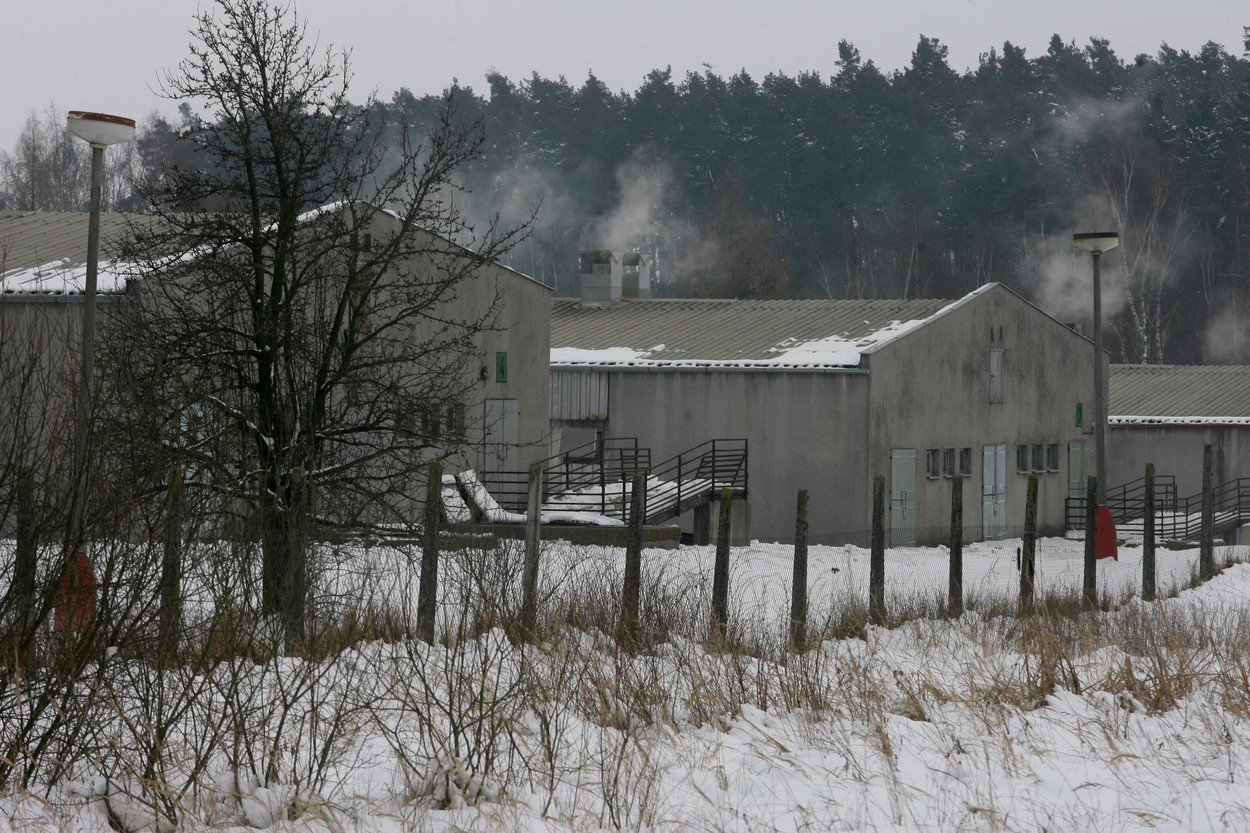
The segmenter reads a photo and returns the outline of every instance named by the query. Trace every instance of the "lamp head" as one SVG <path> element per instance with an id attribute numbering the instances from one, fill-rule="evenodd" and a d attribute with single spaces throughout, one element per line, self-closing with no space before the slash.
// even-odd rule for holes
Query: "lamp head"
<path id="1" fill-rule="evenodd" d="M 1118 232 L 1111 232 L 1100 232 L 1078 233 L 1073 235 L 1073 246 L 1098 255 L 1117 247 L 1120 241 Z"/>
<path id="2" fill-rule="evenodd" d="M 69 111 L 67 115 L 67 131 L 73 135 L 88 142 L 94 147 L 101 147 L 129 141 L 133 138 L 135 131 L 135 121 L 126 117 L 83 111 Z"/>

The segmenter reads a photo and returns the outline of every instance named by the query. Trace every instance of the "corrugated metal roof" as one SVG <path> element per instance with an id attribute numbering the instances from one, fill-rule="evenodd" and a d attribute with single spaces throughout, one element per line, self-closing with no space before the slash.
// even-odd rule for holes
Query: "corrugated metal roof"
<path id="1" fill-rule="evenodd" d="M 1112 422 L 1123 424 L 1166 422 L 1173 424 L 1212 422 L 1221 420 L 1236 421 L 1250 418 L 1250 366 L 1222 365 L 1112 365 L 1109 382 L 1109 414 Z"/>
<path id="2" fill-rule="evenodd" d="M 64 279 L 85 268 L 87 249 L 89 214 L 82 212 L 0 212 L 0 283 L 5 294 L 77 294 L 70 281 Z M 105 263 L 112 243 L 125 233 L 129 222 L 142 221 L 143 216 L 104 212 L 101 216 L 101 251 L 102 273 L 106 271 Z M 119 291 L 123 287 L 101 274 L 101 291 Z"/>
<path id="3" fill-rule="evenodd" d="M 795 366 L 853 366 L 858 364 L 859 349 L 894 335 L 951 305 L 949 300 L 761 300 L 623 299 L 606 308 L 582 305 L 578 300 L 558 300 L 554 303 L 552 313 L 553 366 L 607 366 L 639 363 L 648 366 L 684 366 L 766 363 L 780 368 L 791 366 L 778 360 L 793 348 L 825 340 L 847 342 L 848 351 L 829 351 L 825 358 L 816 353 Z M 628 348 L 646 355 L 641 362 L 611 357 L 604 361 L 560 359 L 561 347 L 589 351 Z"/>

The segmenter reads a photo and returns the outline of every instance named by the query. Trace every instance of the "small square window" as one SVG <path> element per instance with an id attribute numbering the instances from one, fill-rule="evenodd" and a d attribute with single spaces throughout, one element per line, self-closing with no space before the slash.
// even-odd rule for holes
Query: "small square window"
<path id="1" fill-rule="evenodd" d="M 1016 467 L 1018 472 L 1023 473 L 1027 473 L 1029 469 L 1029 447 L 1026 445 L 1017 445 L 1016 450 Z"/>
<path id="2" fill-rule="evenodd" d="M 926 452 L 926 476 L 932 478 L 936 478 L 940 476 L 940 449 L 928 449 Z"/>
<path id="3" fill-rule="evenodd" d="M 1035 444 L 1031 446 L 1031 469 L 1034 471 L 1043 471 L 1044 467 L 1043 444 Z"/>
<path id="4" fill-rule="evenodd" d="M 1059 467 L 1059 447 L 1057 443 L 1052 443 L 1046 445 L 1046 470 L 1053 472 L 1058 471 Z"/>
<path id="5" fill-rule="evenodd" d="M 959 474 L 966 476 L 971 476 L 972 472 L 972 451 L 971 447 L 960 448 L 959 455 Z"/>
<path id="6" fill-rule="evenodd" d="M 950 477 L 955 474 L 955 464 L 956 460 L 954 448 L 948 448 L 943 450 L 943 476 Z"/>

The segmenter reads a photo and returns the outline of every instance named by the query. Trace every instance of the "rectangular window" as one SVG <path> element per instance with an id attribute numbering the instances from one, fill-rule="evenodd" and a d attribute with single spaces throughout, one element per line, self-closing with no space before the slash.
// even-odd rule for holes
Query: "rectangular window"
<path id="1" fill-rule="evenodd" d="M 508 380 L 508 353 L 505 351 L 496 352 L 495 369 L 496 367 L 495 380 L 498 383 L 506 383 Z"/>
<path id="2" fill-rule="evenodd" d="M 465 439 L 465 416 L 466 410 L 464 404 L 459 402 L 447 405 L 445 413 L 445 428 L 447 436 L 452 440 L 461 441 Z"/>
<path id="3" fill-rule="evenodd" d="M 965 476 L 971 476 L 972 472 L 972 451 L 971 447 L 960 448 L 959 457 L 959 474 Z"/>
<path id="4" fill-rule="evenodd" d="M 999 348 L 990 349 L 989 392 L 989 403 L 1003 403 L 1003 351 Z"/>
<path id="5" fill-rule="evenodd" d="M 926 450 L 926 476 L 932 478 L 936 478 L 940 476 L 940 450 L 935 448 Z"/>
<path id="6" fill-rule="evenodd" d="M 440 409 L 436 406 L 425 405 L 420 409 L 420 426 L 421 434 L 432 439 L 437 438 L 440 434 Z"/>
<path id="7" fill-rule="evenodd" d="M 1034 471 L 1043 471 L 1044 467 L 1043 444 L 1035 444 L 1031 446 L 1031 469 Z"/>
<path id="8" fill-rule="evenodd" d="M 1027 473 L 1029 469 L 1029 447 L 1026 445 L 1016 445 L 1016 467 L 1018 472 L 1023 473 Z"/>
<path id="9" fill-rule="evenodd" d="M 1046 445 L 1046 470 L 1053 472 L 1058 471 L 1059 465 L 1058 450 L 1060 446 L 1056 443 L 1052 443 Z"/>
<path id="10" fill-rule="evenodd" d="M 943 476 L 950 477 L 955 474 L 955 465 L 956 461 L 954 448 L 948 448 L 943 450 Z"/>

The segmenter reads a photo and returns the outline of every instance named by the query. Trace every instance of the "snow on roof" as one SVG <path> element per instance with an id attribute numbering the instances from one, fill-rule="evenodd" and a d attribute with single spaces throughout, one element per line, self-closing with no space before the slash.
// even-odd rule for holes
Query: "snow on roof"
<path id="1" fill-rule="evenodd" d="M 864 356 L 945 314 L 992 286 L 988 285 L 958 300 L 849 300 L 759 301 L 670 299 L 621 300 L 606 308 L 585 306 L 576 301 L 558 300 L 553 307 L 551 363 L 552 368 L 581 369 L 605 368 L 803 370 L 858 368 Z"/>
<path id="2" fill-rule="evenodd" d="M 86 279 L 86 264 L 63 259 L 25 268 L 17 268 L 0 273 L 0 291 L 7 294 L 75 295 L 85 293 Z M 112 261 L 100 261 L 97 271 L 97 292 L 104 294 L 121 292 L 125 289 L 126 270 L 120 268 Z"/>

